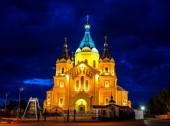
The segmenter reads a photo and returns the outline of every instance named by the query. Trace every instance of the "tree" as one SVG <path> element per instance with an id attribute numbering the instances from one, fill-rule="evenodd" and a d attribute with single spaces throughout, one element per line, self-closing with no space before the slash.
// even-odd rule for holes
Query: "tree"
<path id="1" fill-rule="evenodd" d="M 152 114 L 166 114 L 169 110 L 170 112 L 170 88 L 166 89 L 165 89 L 157 93 L 156 96 L 155 96 L 150 100 L 149 105 L 150 110 Z"/>
<path id="2" fill-rule="evenodd" d="M 18 101 L 12 100 L 11 99 L 7 105 L 7 109 L 10 110 L 8 111 L 15 110 L 18 108 L 18 103 L 19 105 Z M 27 101 L 25 100 L 21 100 L 20 103 L 20 107 L 21 109 L 25 109 L 27 104 Z"/>
<path id="3" fill-rule="evenodd" d="M 14 110 L 17 108 L 18 104 L 18 102 L 13 100 L 10 100 L 8 104 L 7 103 L 7 108 L 9 111 Z"/>

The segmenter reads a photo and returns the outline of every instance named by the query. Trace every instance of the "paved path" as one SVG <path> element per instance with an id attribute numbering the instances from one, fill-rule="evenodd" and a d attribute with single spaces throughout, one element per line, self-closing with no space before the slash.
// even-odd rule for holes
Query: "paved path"
<path id="1" fill-rule="evenodd" d="M 158 120 L 154 119 L 150 119 L 148 120 L 144 120 L 144 124 L 147 126 L 170 126 L 170 120 Z"/>
<path id="2" fill-rule="evenodd" d="M 23 122 L 14 124 L 10 124 L 10 126 L 146 126 L 143 123 L 143 121 L 133 121 L 117 122 L 83 122 L 79 123 L 81 122 L 73 123 L 60 123 L 52 121 L 42 122 L 28 121 Z M 3 126 L 9 126 L 9 124 L 3 124 Z"/>
<path id="3" fill-rule="evenodd" d="M 19 122 L 18 122 L 11 124 L 0 124 L 0 126 L 10 126 L 8 125 L 13 126 L 170 126 L 170 120 L 162 120 L 150 119 L 146 119 L 148 120 L 134 121 L 130 121 L 114 122 L 78 122 L 74 123 L 72 122 L 68 123 L 52 121 L 48 120 L 47 122 L 43 122 L 42 120 L 39 122 L 38 122 L 35 120 L 27 120 Z"/>

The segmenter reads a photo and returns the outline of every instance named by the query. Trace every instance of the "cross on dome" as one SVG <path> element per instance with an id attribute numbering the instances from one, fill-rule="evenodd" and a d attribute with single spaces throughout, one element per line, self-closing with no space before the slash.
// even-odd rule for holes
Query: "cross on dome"
<path id="1" fill-rule="evenodd" d="M 107 41 L 107 36 L 104 37 L 105 41 L 106 43 Z"/>
<path id="2" fill-rule="evenodd" d="M 64 38 L 66 44 L 67 41 L 67 37 Z"/>
<path id="3" fill-rule="evenodd" d="M 88 25 L 89 19 L 90 15 L 89 17 L 88 13 L 86 17 L 87 23 Z"/>

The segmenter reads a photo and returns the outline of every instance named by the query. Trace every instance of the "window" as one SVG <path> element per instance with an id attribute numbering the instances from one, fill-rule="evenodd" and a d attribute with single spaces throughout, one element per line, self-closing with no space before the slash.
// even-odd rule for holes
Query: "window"
<path id="1" fill-rule="evenodd" d="M 62 68 L 62 74 L 64 74 L 64 68 Z"/>
<path id="2" fill-rule="evenodd" d="M 108 72 L 108 67 L 105 67 L 105 72 Z"/>
<path id="3" fill-rule="evenodd" d="M 126 99 L 122 99 L 124 100 L 122 102 L 123 106 L 125 106 L 127 102 L 126 103 Z"/>
<path id="4" fill-rule="evenodd" d="M 63 98 L 59 98 L 59 105 L 60 107 L 63 106 Z"/>
<path id="5" fill-rule="evenodd" d="M 84 76 L 81 76 L 81 85 L 85 84 L 84 83 Z"/>
<path id="6" fill-rule="evenodd" d="M 105 81 L 104 86 L 104 87 L 108 88 L 110 86 L 109 81 Z"/>
<path id="7" fill-rule="evenodd" d="M 59 86 L 61 88 L 65 87 L 64 86 L 64 81 L 60 81 Z"/>
<path id="8" fill-rule="evenodd" d="M 93 64 L 94 69 L 96 67 L 96 63 L 94 59 Z"/>
<path id="9" fill-rule="evenodd" d="M 89 87 L 88 86 L 88 80 L 86 80 L 85 87 L 86 92 L 87 91 Z"/>
<path id="10" fill-rule="evenodd" d="M 49 94 L 48 93 L 47 102 L 48 107 L 50 104 L 51 99 L 50 98 Z"/>
<path id="11" fill-rule="evenodd" d="M 77 80 L 76 83 L 76 90 L 79 90 L 79 80 Z"/>

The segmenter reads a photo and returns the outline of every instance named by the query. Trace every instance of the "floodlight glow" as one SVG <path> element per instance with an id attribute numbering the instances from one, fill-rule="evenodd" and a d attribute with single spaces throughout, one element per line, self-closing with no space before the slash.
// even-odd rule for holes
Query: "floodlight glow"
<path id="1" fill-rule="evenodd" d="M 141 106 L 141 110 L 145 110 L 145 106 Z"/>

